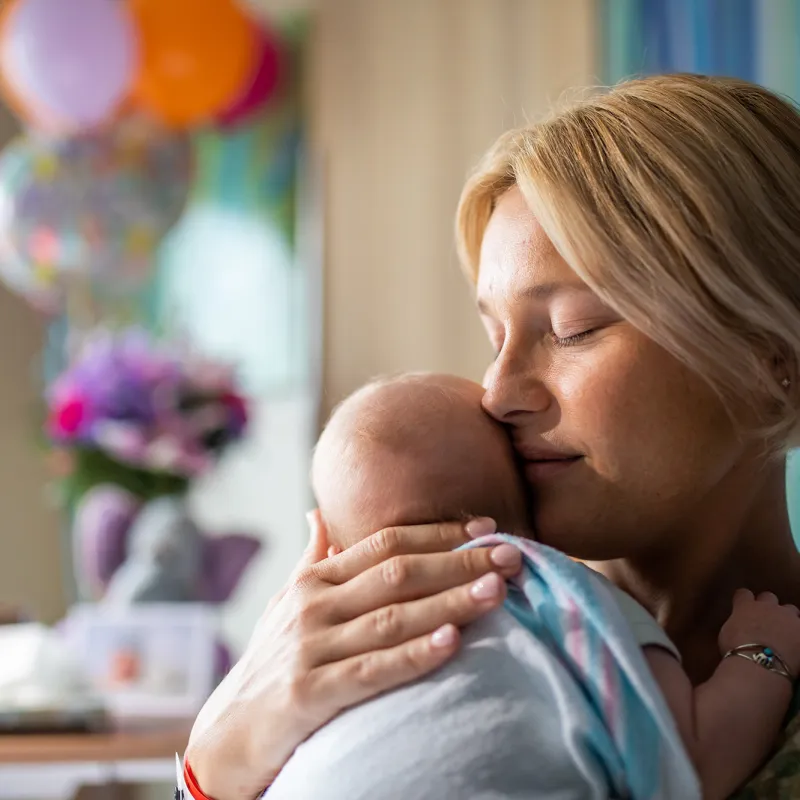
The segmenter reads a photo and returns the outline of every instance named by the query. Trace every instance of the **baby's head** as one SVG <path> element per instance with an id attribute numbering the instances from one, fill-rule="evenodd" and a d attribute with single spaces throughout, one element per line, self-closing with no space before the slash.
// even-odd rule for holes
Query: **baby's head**
<path id="1" fill-rule="evenodd" d="M 502 532 L 530 536 L 526 491 L 515 465 L 513 451 L 505 431 L 481 407 L 483 387 L 468 380 L 448 375 L 413 374 L 373 382 L 354 393 L 335 410 L 317 445 L 312 466 L 312 484 L 331 544 L 343 549 L 386 527 L 455 520 L 481 516 L 493 518 Z"/>

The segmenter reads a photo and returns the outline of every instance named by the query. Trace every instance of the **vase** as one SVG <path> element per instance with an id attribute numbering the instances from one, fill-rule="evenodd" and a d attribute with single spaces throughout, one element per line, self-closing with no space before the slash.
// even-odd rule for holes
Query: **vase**
<path id="1" fill-rule="evenodd" d="M 194 521 L 188 511 L 185 494 L 167 495 L 144 501 L 119 486 L 106 484 L 89 489 L 76 507 L 73 529 L 76 577 L 83 599 L 120 604 L 193 602 L 217 605 L 227 601 L 240 581 L 245 570 L 262 546 L 258 538 L 243 534 L 208 535 Z"/>

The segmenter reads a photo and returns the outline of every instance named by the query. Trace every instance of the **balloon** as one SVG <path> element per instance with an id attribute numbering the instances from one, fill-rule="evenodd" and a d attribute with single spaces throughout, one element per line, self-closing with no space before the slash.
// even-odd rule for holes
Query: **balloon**
<path id="1" fill-rule="evenodd" d="M 2 44 L 5 40 L 9 21 L 19 4 L 19 0 L 9 0 L 0 10 L 0 92 L 11 110 L 20 118 L 41 131 L 56 135 L 59 129 L 58 121 L 40 107 L 36 107 L 30 102 L 25 102 L 14 87 L 6 78 L 5 72 L 2 66 Z"/>
<path id="2" fill-rule="evenodd" d="M 217 123 L 225 127 L 233 125 L 245 119 L 260 108 L 272 95 L 276 89 L 280 80 L 281 60 L 279 46 L 277 39 L 271 32 L 263 28 L 257 28 L 258 52 L 257 67 L 244 92 L 239 95 L 234 102 L 219 115 Z"/>
<path id="3" fill-rule="evenodd" d="M 14 247 L 10 234 L 13 228 L 13 208 L 10 197 L 17 189 L 23 160 L 20 153 L 8 149 L 0 160 L 0 278 L 10 290 L 22 296 L 35 308 L 43 313 L 52 314 L 56 313 L 62 305 L 63 291 L 59 277 L 54 269 L 31 262 L 24 261 Z"/>
<path id="4" fill-rule="evenodd" d="M 133 95 L 143 107 L 172 127 L 185 127 L 211 119 L 241 94 L 242 88 L 253 75 L 257 54 L 257 41 L 252 24 L 232 0 L 129 0 L 142 40 L 142 62 Z"/>
<path id="5" fill-rule="evenodd" d="M 112 293 L 125 293 L 145 282 L 149 273 L 155 248 L 182 211 L 188 192 L 190 169 L 190 148 L 184 136 L 143 137 L 120 131 L 111 136 L 97 136 L 55 141 L 21 138 L 7 147 L 0 158 L 0 233 L 16 260 L 44 275 L 56 276 L 62 281 L 78 274 Z"/>
<path id="6" fill-rule="evenodd" d="M 0 44 L 0 60 L 9 99 L 34 125 L 40 118 L 66 132 L 96 127 L 112 116 L 127 95 L 136 71 L 137 45 L 131 19 L 123 4 L 109 0 L 17 0 L 5 17 Z"/>
<path id="7" fill-rule="evenodd" d="M 7 288 L 24 298 L 33 309 L 50 317 L 57 314 L 64 305 L 64 291 L 58 275 L 53 270 L 22 262 L 16 254 L 4 246 L 0 255 L 0 278 Z"/>

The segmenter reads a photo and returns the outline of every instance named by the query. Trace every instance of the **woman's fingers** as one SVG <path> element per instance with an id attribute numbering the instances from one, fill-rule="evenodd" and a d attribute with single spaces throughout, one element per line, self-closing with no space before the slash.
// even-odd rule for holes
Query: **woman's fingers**
<path id="1" fill-rule="evenodd" d="M 326 529 L 319 510 L 312 510 L 306 515 L 310 537 L 305 549 L 294 569 L 289 579 L 290 584 L 298 575 L 326 558 L 329 545 Z"/>
<path id="2" fill-rule="evenodd" d="M 496 526 L 492 520 L 476 519 L 465 524 L 460 522 L 388 528 L 376 533 L 336 556 L 313 568 L 317 576 L 328 583 L 343 584 L 372 567 L 393 557 L 415 553 L 433 553 L 450 551 L 477 536 L 495 532 Z"/>
<path id="3" fill-rule="evenodd" d="M 505 581 L 495 573 L 490 573 L 466 586 L 460 586 L 420 600 L 384 606 L 344 624 L 328 629 L 320 635 L 314 649 L 318 654 L 314 666 L 343 660 L 372 651 L 391 648 L 451 624 L 462 627 L 501 605 L 506 595 Z"/>
<path id="4" fill-rule="evenodd" d="M 391 648 L 366 653 L 317 668 L 309 674 L 304 690 L 312 703 L 326 705 L 326 716 L 330 718 L 347 708 L 428 674 L 443 664 L 457 651 L 460 641 L 459 631 L 454 625 L 448 624 L 437 630 Z"/>
<path id="5" fill-rule="evenodd" d="M 468 549 L 442 553 L 396 556 L 374 566 L 345 584 L 331 588 L 328 594 L 328 619 L 335 623 L 355 619 L 369 612 L 397 603 L 421 599 L 474 581 L 494 571 L 505 577 L 511 577 L 520 571 L 522 562 L 520 550 L 509 544 L 501 544 L 494 547 Z"/>

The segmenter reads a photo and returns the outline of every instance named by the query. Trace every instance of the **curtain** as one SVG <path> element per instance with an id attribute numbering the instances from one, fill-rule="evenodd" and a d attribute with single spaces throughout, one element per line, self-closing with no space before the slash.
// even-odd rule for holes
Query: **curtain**
<path id="1" fill-rule="evenodd" d="M 732 75 L 754 81 L 793 98 L 800 96 L 800 4 L 795 0 L 600 0 L 598 8 L 604 82 L 614 83 L 630 75 L 680 71 Z"/>

